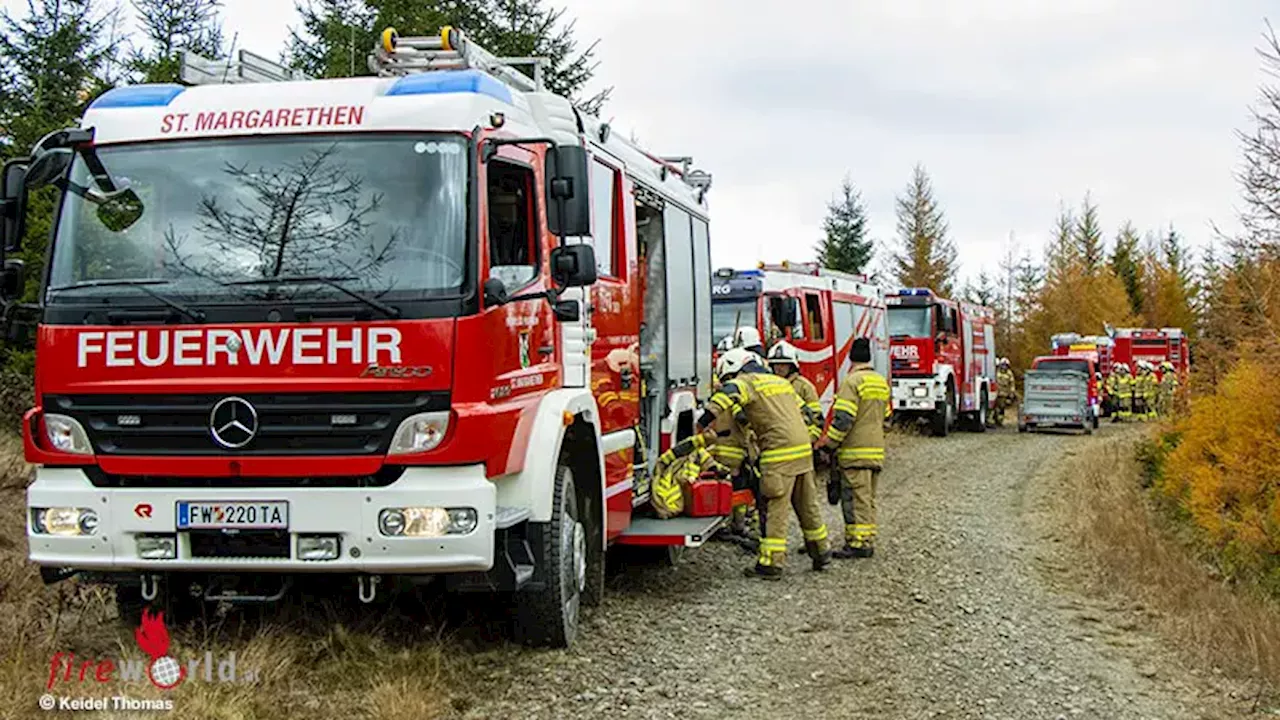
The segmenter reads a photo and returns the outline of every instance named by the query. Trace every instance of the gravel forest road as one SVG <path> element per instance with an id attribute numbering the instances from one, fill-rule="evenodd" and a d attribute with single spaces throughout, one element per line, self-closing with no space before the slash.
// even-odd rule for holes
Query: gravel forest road
<path id="1" fill-rule="evenodd" d="M 1062 477 L 1064 461 L 1098 443 L 1136 440 L 1136 428 L 1105 426 L 1095 436 L 1023 435 L 1007 430 L 945 438 L 894 437 L 880 491 L 881 539 L 875 559 L 838 562 L 824 574 L 809 572 L 806 559 L 791 552 L 791 574 L 780 583 L 744 579 L 738 572 L 751 560 L 737 548 L 718 542 L 688 553 L 679 567 L 634 569 L 615 578 L 604 606 L 589 615 L 578 644 L 568 652 L 512 650 L 487 659 L 476 674 L 475 699 L 466 717 L 555 718 L 1049 718 L 1223 718 L 1244 716 L 1250 710 L 1242 692 L 1181 668 L 1175 653 L 1128 618 L 1129 608 L 1110 606 L 1075 593 L 1046 575 L 1072 561 L 1054 526 L 1048 488 Z M 831 528 L 840 528 L 837 509 L 825 506 Z"/>

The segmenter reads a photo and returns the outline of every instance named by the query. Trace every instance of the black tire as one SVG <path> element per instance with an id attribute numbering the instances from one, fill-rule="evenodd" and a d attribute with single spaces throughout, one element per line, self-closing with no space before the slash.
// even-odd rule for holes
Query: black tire
<path id="1" fill-rule="evenodd" d="M 659 563 L 665 567 L 676 567 L 682 562 L 685 556 L 686 547 L 682 545 L 672 545 L 666 547 L 659 557 Z"/>
<path id="2" fill-rule="evenodd" d="M 942 406 L 936 408 L 932 421 L 932 434 L 936 437 L 946 437 L 949 433 L 954 423 L 955 413 L 955 395 L 953 387 L 948 383 L 947 398 Z"/>
<path id="3" fill-rule="evenodd" d="M 983 387 L 980 394 L 979 408 L 974 414 L 974 431 L 978 433 L 984 433 L 987 429 L 989 420 L 988 413 L 988 405 L 989 397 L 987 388 Z"/>
<path id="4" fill-rule="evenodd" d="M 541 581 L 541 589 L 519 593 L 517 600 L 517 634 L 521 642 L 529 645 L 565 648 L 573 644 L 579 629 L 581 608 L 586 581 L 587 549 L 587 534 L 591 531 L 579 521 L 579 503 L 572 471 L 563 458 L 556 471 L 552 518 L 549 523 L 536 523 L 539 547 L 534 547 L 535 557 L 540 567 L 535 579 Z"/>

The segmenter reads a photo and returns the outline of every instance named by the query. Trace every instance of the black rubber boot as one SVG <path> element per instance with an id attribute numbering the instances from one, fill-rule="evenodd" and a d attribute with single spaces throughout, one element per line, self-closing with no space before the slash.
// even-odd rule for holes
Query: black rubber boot
<path id="1" fill-rule="evenodd" d="M 823 552 L 819 550 L 820 545 L 816 542 L 809 541 L 805 543 L 807 553 L 811 559 L 812 563 L 812 569 L 819 572 L 823 571 L 832 561 L 833 553 L 829 550 Z"/>
<path id="2" fill-rule="evenodd" d="M 853 557 L 858 558 L 870 558 L 874 556 L 874 547 L 870 546 L 864 546 L 862 547 L 851 548 L 854 554 Z"/>
<path id="3" fill-rule="evenodd" d="M 833 558 L 843 560 L 861 557 L 858 552 L 862 548 L 856 548 L 846 545 L 836 550 L 832 554 Z"/>
<path id="4" fill-rule="evenodd" d="M 754 565 L 743 569 L 743 576 L 750 578 L 756 578 L 766 580 L 780 580 L 783 574 L 783 570 L 775 566 L 765 566 L 758 563 Z"/>

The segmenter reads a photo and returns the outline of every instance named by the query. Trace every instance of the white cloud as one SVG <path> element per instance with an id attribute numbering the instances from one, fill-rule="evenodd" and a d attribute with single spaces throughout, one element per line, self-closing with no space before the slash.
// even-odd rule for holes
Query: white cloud
<path id="1" fill-rule="evenodd" d="M 1243 125 L 1260 76 L 1255 52 L 1268 4 L 1260 0 L 1213 3 L 1190 0 L 975 0 L 941 3 L 930 0 L 810 0 L 780 4 L 761 0 L 563 0 L 583 41 L 600 38 L 597 84 L 615 87 L 606 114 L 660 154 L 689 154 L 715 178 L 711 196 L 714 264 L 751 265 L 758 259 L 805 258 L 819 235 L 824 206 L 847 171 L 864 194 L 876 239 L 889 240 L 893 231 L 893 197 L 907 183 L 913 163 L 925 163 L 950 222 L 966 274 L 993 264 L 1011 230 L 1025 244 L 1037 248 L 1047 235 L 1061 201 L 1074 205 L 1090 190 L 1110 234 L 1125 218 L 1148 230 L 1174 223 L 1196 245 L 1209 239 L 1209 221 L 1234 228 L 1236 142 L 1232 130 Z M 296 21 L 292 0 L 226 0 L 227 36 L 237 33 L 239 46 L 274 56 Z"/>

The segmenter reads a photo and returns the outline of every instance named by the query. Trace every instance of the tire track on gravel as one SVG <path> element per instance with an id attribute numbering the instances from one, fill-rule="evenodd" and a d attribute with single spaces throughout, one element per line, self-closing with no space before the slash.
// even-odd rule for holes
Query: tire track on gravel
<path id="1" fill-rule="evenodd" d="M 570 651 L 531 651 L 510 647 L 476 659 L 476 699 L 467 717 L 590 718 L 1043 718 L 1218 718 L 1211 692 L 1178 681 L 1180 670 L 1150 672 L 1152 640 L 1135 635 L 1124 642 L 1106 642 L 1098 613 L 1085 599 L 1051 591 L 1035 569 L 1047 541 L 1027 524 L 1026 494 L 1032 483 L 1052 482 L 1062 459 L 1125 429 L 1105 427 L 1099 436 L 1018 435 L 1010 430 L 936 438 L 894 436 L 880 491 L 881 539 L 874 559 L 838 562 L 823 575 L 808 571 L 806 558 L 792 552 L 790 575 L 778 584 L 747 580 L 738 574 L 752 559 L 734 547 L 716 543 L 688 554 L 681 567 L 636 569 L 613 580 L 607 602 L 588 617 L 578 645 Z M 838 508 L 826 507 L 830 528 L 841 528 Z M 792 548 L 800 544 L 794 522 Z"/>

